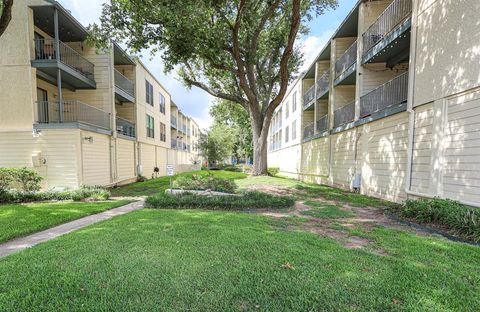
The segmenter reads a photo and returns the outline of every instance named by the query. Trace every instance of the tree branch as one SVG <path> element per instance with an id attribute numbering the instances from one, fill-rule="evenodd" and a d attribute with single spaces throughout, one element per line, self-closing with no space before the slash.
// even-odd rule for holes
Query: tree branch
<path id="1" fill-rule="evenodd" d="M 205 84 L 201 82 L 187 78 L 183 78 L 187 84 L 195 86 L 202 89 L 208 93 L 215 97 L 221 98 L 226 100 L 240 104 L 242 107 L 246 108 L 246 103 L 244 99 L 236 96 L 231 95 L 226 93 L 220 92 L 215 91 Z"/>
<path id="2" fill-rule="evenodd" d="M 3 5 L 3 9 L 1 13 L 0 20 L 0 37 L 1 37 L 7 28 L 12 18 L 12 14 L 13 0 L 2 0 Z"/>

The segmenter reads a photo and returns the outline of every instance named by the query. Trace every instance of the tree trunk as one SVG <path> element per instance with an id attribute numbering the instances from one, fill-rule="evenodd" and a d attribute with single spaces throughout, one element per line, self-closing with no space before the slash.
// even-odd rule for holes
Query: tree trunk
<path id="1" fill-rule="evenodd" d="M 268 175 L 268 165 L 267 161 L 268 143 L 268 133 L 269 123 L 265 127 L 264 119 L 259 116 L 252 117 L 253 146 L 253 162 L 252 175 L 257 176 Z"/>

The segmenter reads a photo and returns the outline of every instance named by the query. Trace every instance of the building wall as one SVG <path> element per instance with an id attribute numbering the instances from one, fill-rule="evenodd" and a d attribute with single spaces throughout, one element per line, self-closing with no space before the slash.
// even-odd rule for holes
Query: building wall
<path id="1" fill-rule="evenodd" d="M 81 150 L 82 172 L 82 185 L 91 186 L 103 186 L 112 184 L 111 167 L 110 163 L 111 159 L 110 136 L 93 132 L 85 131 L 81 131 Z M 85 138 L 92 138 L 92 140 L 88 140 Z"/>
<path id="2" fill-rule="evenodd" d="M 300 171 L 296 171 L 301 173 L 304 178 L 308 178 L 313 176 L 322 177 L 328 177 L 329 173 L 329 137 L 325 137 L 317 139 L 302 144 L 301 149 L 302 152 L 301 157 L 302 161 L 301 162 Z"/>
<path id="3" fill-rule="evenodd" d="M 117 138 L 116 142 L 117 148 L 117 153 L 116 157 L 117 161 L 117 180 L 123 181 L 136 178 L 136 170 L 135 166 L 136 160 L 136 146 L 135 142 L 131 140 Z"/>

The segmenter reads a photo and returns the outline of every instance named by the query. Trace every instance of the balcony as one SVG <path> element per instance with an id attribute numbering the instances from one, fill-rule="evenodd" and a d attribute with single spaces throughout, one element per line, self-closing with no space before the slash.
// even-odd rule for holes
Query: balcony
<path id="1" fill-rule="evenodd" d="M 94 65 L 86 59 L 79 53 L 61 41 L 58 42 L 58 49 L 54 39 L 34 39 L 35 51 L 34 59 L 32 62 L 32 66 L 38 69 L 40 77 L 50 82 L 54 82 L 58 80 L 58 69 L 61 73 L 61 80 L 65 87 L 73 90 L 80 89 L 96 89 L 96 84 L 94 80 Z"/>
<path id="2" fill-rule="evenodd" d="M 362 36 L 363 47 L 362 63 L 373 62 L 385 62 L 393 58 L 398 58 L 399 51 L 405 51 L 404 54 L 409 53 L 409 33 L 407 33 L 411 26 L 412 0 L 394 0 L 382 13 L 378 18 L 365 32 Z M 392 47 L 394 40 L 396 44 Z"/>
<path id="3" fill-rule="evenodd" d="M 368 93 L 360 98 L 360 119 L 382 111 L 390 107 L 404 103 L 407 101 L 408 91 L 408 72 L 405 72 Z"/>
<path id="4" fill-rule="evenodd" d="M 317 119 L 316 124 L 316 133 L 321 133 L 327 131 L 329 126 L 328 123 L 328 116 L 327 114 Z"/>
<path id="5" fill-rule="evenodd" d="M 184 123 L 184 125 L 182 125 L 182 130 L 184 134 L 187 134 L 187 127 Z"/>
<path id="6" fill-rule="evenodd" d="M 313 137 L 314 135 L 314 128 L 315 130 L 314 122 L 308 122 L 310 123 L 306 123 L 303 129 L 303 140 L 307 140 Z"/>
<path id="7" fill-rule="evenodd" d="M 117 133 L 127 137 L 134 138 L 136 137 L 135 132 L 135 124 L 125 119 L 118 117 L 116 119 L 116 129 Z"/>
<path id="8" fill-rule="evenodd" d="M 175 139 L 171 139 L 171 147 L 172 149 L 176 149 L 177 147 L 177 140 Z"/>
<path id="9" fill-rule="evenodd" d="M 65 100 L 61 101 L 41 101 L 37 102 L 37 121 L 38 125 L 43 125 L 50 124 L 54 127 L 68 127 L 68 124 L 76 128 L 81 126 L 81 125 L 93 128 L 98 128 L 106 130 L 110 130 L 110 114 L 99 109 L 76 100 Z"/>
<path id="10" fill-rule="evenodd" d="M 344 53 L 335 63 L 335 78 L 334 85 L 345 84 L 355 84 L 355 75 L 352 75 L 356 72 L 357 49 L 357 41 L 355 41 Z"/>
<path id="11" fill-rule="evenodd" d="M 119 71 L 116 69 L 114 69 L 115 89 L 115 94 L 118 100 L 122 102 L 129 102 L 134 103 L 135 101 L 135 86 L 133 82 L 126 77 Z"/>
<path id="12" fill-rule="evenodd" d="M 315 98 L 315 85 L 312 85 L 304 94 L 304 102 L 303 109 L 305 110 L 309 108 L 314 102 Z"/>
<path id="13" fill-rule="evenodd" d="M 330 75 L 330 70 L 326 70 L 322 75 L 317 81 L 316 84 L 316 95 L 317 99 L 320 99 L 325 98 L 329 91 Z"/>
<path id="14" fill-rule="evenodd" d="M 354 121 L 355 117 L 355 100 L 354 100 L 342 107 L 334 111 L 334 128 L 335 128 L 348 123 Z"/>
<path id="15" fill-rule="evenodd" d="M 175 129 L 177 129 L 177 118 L 175 116 L 171 115 L 171 127 Z"/>

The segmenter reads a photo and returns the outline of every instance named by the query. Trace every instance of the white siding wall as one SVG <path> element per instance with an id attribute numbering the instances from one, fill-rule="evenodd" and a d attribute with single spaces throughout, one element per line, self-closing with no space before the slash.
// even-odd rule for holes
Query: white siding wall
<path id="1" fill-rule="evenodd" d="M 121 139 L 117 139 L 117 172 L 118 180 L 121 181 L 130 179 L 135 178 L 135 143 L 130 140 Z"/>
<path id="2" fill-rule="evenodd" d="M 90 186 L 103 186 L 111 184 L 111 165 L 110 136 L 91 132 L 83 131 L 81 132 L 82 142 L 82 151 L 83 185 Z M 87 137 L 93 137 L 93 142 L 83 139 Z"/>

